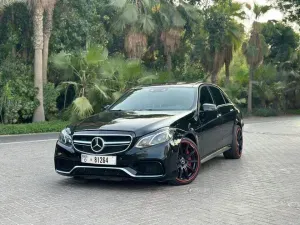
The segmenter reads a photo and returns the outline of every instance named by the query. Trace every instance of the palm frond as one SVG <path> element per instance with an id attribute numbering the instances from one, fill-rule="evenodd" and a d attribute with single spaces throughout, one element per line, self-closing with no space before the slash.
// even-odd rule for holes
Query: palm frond
<path id="1" fill-rule="evenodd" d="M 146 34 L 150 34 L 154 31 L 156 26 L 155 25 L 153 18 L 149 15 L 142 15 L 140 20 L 142 28 L 142 29 Z"/>
<path id="2" fill-rule="evenodd" d="M 117 8 L 123 8 L 126 4 L 127 0 L 110 0 L 109 5 L 110 5 Z"/>
<path id="3" fill-rule="evenodd" d="M 60 53 L 53 55 L 52 55 L 50 60 L 57 69 L 65 69 L 69 68 L 69 67 L 71 64 L 71 55 L 63 51 L 60 52 Z"/>
<path id="4" fill-rule="evenodd" d="M 128 3 L 124 8 L 123 12 L 120 18 L 126 22 L 128 24 L 133 24 L 138 21 L 138 11 L 137 6 L 131 3 Z"/>
<path id="5" fill-rule="evenodd" d="M 91 115 L 93 112 L 93 108 L 89 101 L 86 97 L 77 97 L 73 102 L 73 109 L 76 114 L 82 118 L 84 118 Z"/>
<path id="6" fill-rule="evenodd" d="M 15 3 L 26 3 L 26 0 L 1 0 L 0 3 L 0 8 L 8 7 L 9 6 Z"/>
<path id="7" fill-rule="evenodd" d="M 109 97 L 107 93 L 106 93 L 108 89 L 107 87 L 98 85 L 99 84 L 94 84 L 95 91 L 96 89 L 104 98 L 109 99 Z"/>
<path id="8" fill-rule="evenodd" d="M 178 11 L 175 11 L 172 17 L 172 23 L 174 27 L 181 28 L 185 26 L 186 22 Z"/>
<path id="9" fill-rule="evenodd" d="M 111 95 L 113 95 L 113 99 L 116 100 L 118 100 L 122 95 L 122 93 L 120 92 L 115 92 Z"/>
<path id="10" fill-rule="evenodd" d="M 153 81 L 158 79 L 159 78 L 155 75 L 148 75 L 146 76 L 145 76 L 139 79 L 138 82 L 140 84 L 147 84 L 153 82 Z"/>
<path id="11" fill-rule="evenodd" d="M 101 46 L 91 46 L 88 50 L 85 57 L 87 65 L 92 65 L 99 64 L 99 63 L 104 61 L 107 60 L 108 56 L 108 51 L 105 47 Z"/>

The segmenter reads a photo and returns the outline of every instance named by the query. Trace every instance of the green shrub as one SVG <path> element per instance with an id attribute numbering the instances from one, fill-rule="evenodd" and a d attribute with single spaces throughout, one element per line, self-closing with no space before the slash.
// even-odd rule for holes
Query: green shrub
<path id="1" fill-rule="evenodd" d="M 253 111 L 253 115 L 255 116 L 266 117 L 278 116 L 279 115 L 279 111 L 271 108 L 259 108 L 261 109 L 256 109 Z"/>
<path id="2" fill-rule="evenodd" d="M 38 105 L 38 101 L 36 98 L 37 89 L 34 87 L 33 74 L 31 70 L 31 67 L 25 64 L 21 61 L 17 59 L 8 58 L 4 60 L 0 66 L 0 118 L 3 123 L 16 123 L 30 121 L 35 109 Z"/>
<path id="3" fill-rule="evenodd" d="M 289 114 L 296 115 L 300 115 L 300 109 L 295 109 L 293 110 L 287 110 L 288 115 Z"/>
<path id="4" fill-rule="evenodd" d="M 57 118 L 58 108 L 57 110 L 57 105 L 56 101 L 59 95 L 59 92 L 55 87 L 53 83 L 46 83 L 48 84 L 44 85 L 44 103 L 45 115 L 47 120 L 52 120 L 55 118 Z"/>
<path id="5" fill-rule="evenodd" d="M 53 121 L 49 122 L 36 123 L 24 124 L 16 124 L 0 125 L 0 135 L 4 135 L 23 134 L 41 133 L 52 132 L 59 132 L 69 124 L 69 122 L 63 121 Z"/>

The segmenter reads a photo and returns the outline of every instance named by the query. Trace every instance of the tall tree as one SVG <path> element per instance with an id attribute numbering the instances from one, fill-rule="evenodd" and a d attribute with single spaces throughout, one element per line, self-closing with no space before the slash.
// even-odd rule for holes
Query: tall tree
<path id="1" fill-rule="evenodd" d="M 172 70 L 172 56 L 180 45 L 181 38 L 184 26 L 185 26 L 186 22 L 183 18 L 178 9 L 180 7 L 184 6 L 179 0 L 179 6 L 175 5 L 173 1 L 162 0 L 152 9 L 157 15 L 158 20 L 156 20 L 161 30 L 160 33 L 160 40 L 162 41 L 164 48 L 164 52 L 166 59 L 166 66 L 169 72 Z"/>
<path id="2" fill-rule="evenodd" d="M 43 41 L 43 83 L 46 84 L 47 82 L 48 61 L 49 49 L 49 42 L 53 25 L 53 13 L 55 5 L 57 1 L 58 0 L 48 0 L 46 5 L 45 6 L 45 14 L 46 14 L 44 30 Z"/>
<path id="3" fill-rule="evenodd" d="M 152 17 L 151 12 L 152 1 L 146 0 L 110 0 L 110 5 L 117 9 L 118 16 L 113 25 L 113 29 L 117 32 L 121 32 L 125 31 L 125 35 L 124 48 L 126 52 L 128 58 L 132 58 L 141 59 L 145 52 L 147 48 L 148 42 L 148 35 L 152 33 L 155 28 L 155 24 Z"/>
<path id="4" fill-rule="evenodd" d="M 34 60 L 34 84 L 38 91 L 37 98 L 40 104 L 36 109 L 34 113 L 33 120 L 34 122 L 38 122 L 45 121 L 44 103 L 43 94 L 43 19 L 44 9 L 48 4 L 50 0 L 27 0 L 26 2 L 32 11 L 33 15 L 34 34 L 33 36 L 35 53 Z M 19 2 L 22 0 L 4 0 L 0 3 L 0 7 L 8 5 L 6 4 L 11 4 L 15 2 Z"/>
<path id="5" fill-rule="evenodd" d="M 237 3 L 231 3 L 225 0 L 216 3 L 204 11 L 204 18 L 203 25 L 199 21 L 199 27 L 194 39 L 195 47 L 194 56 L 200 58 L 201 63 L 208 74 L 210 74 L 212 83 L 217 83 L 218 79 L 218 74 L 225 63 L 226 69 L 226 77 L 229 82 L 229 67 L 232 60 L 233 52 L 241 44 L 243 33 L 243 25 L 237 22 L 236 18 L 243 19 L 245 15 L 241 5 Z"/>
<path id="6" fill-rule="evenodd" d="M 238 3 L 233 3 L 229 4 L 228 1 L 225 5 L 224 2 L 220 5 L 224 11 L 227 16 L 227 22 L 225 39 L 224 50 L 224 60 L 226 76 L 226 81 L 225 79 L 226 84 L 229 84 L 230 80 L 230 75 L 229 68 L 233 58 L 233 55 L 234 51 L 238 50 L 242 44 L 243 40 L 244 32 L 244 25 L 238 22 L 237 21 L 236 19 L 242 20 L 245 19 L 245 13 L 243 9 L 242 10 L 242 5 Z"/>
<path id="7" fill-rule="evenodd" d="M 47 0 L 28 0 L 29 7 L 31 8 L 33 15 L 34 33 L 33 37 L 35 54 L 34 55 L 34 84 L 37 89 L 38 89 L 37 98 L 38 99 L 40 104 L 39 105 L 36 109 L 34 113 L 33 120 L 33 122 L 38 122 L 45 121 L 44 103 L 43 94 L 43 19 L 44 9 L 47 5 L 49 1 Z"/>
<path id="8" fill-rule="evenodd" d="M 0 23 L 2 19 L 2 10 L 5 10 L 3 9 L 9 6 L 11 6 L 11 24 L 14 25 L 15 19 L 15 13 L 13 5 L 15 3 L 24 3 L 27 1 L 25 0 L 0 0 Z M 16 44 L 13 44 L 12 47 L 11 53 L 14 58 L 16 55 Z M 11 36 L 13 36 L 12 34 Z"/>
<path id="9" fill-rule="evenodd" d="M 296 23 L 300 24 L 300 0 L 276 0 L 277 4 L 282 11 L 284 12 L 285 18 L 286 19 L 292 22 L 298 22 Z"/>
<path id="10" fill-rule="evenodd" d="M 260 6 L 256 4 L 254 4 L 253 12 L 254 12 L 256 20 L 253 23 L 250 37 L 248 43 L 244 43 L 243 46 L 243 50 L 245 57 L 246 55 L 247 62 L 250 68 L 249 78 L 248 99 L 248 113 L 252 113 L 252 103 L 253 83 L 253 79 L 255 71 L 259 65 L 263 63 L 264 58 L 268 53 L 268 47 L 265 41 L 264 37 L 261 33 L 261 23 L 257 22 L 258 18 L 262 15 L 269 11 L 271 7 L 269 6 Z"/>
<path id="11" fill-rule="evenodd" d="M 266 39 L 266 43 L 270 46 L 270 53 L 265 59 L 266 63 L 271 63 L 279 67 L 286 62 L 291 60 L 291 58 L 297 50 L 299 43 L 300 38 L 299 34 L 294 31 L 293 28 L 284 23 L 280 22 L 269 21 L 268 23 L 262 24 L 262 33 Z"/>

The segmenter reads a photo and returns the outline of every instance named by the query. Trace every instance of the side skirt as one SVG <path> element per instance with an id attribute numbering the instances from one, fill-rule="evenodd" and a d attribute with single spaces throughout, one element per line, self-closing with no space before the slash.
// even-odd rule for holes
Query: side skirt
<path id="1" fill-rule="evenodd" d="M 218 150 L 207 156 L 201 160 L 201 163 L 204 163 L 217 156 L 230 149 L 231 147 L 231 145 L 227 146 L 226 146 Z"/>

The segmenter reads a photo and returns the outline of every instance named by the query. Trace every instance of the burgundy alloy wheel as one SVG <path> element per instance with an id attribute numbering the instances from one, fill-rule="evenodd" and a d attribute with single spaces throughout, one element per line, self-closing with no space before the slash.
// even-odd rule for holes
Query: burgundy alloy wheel
<path id="1" fill-rule="evenodd" d="M 177 165 L 178 172 L 177 176 L 176 181 L 182 184 L 189 183 L 195 179 L 199 171 L 200 165 L 200 157 L 198 152 L 197 147 L 193 142 L 188 139 L 183 139 L 181 142 L 179 150 Z"/>

